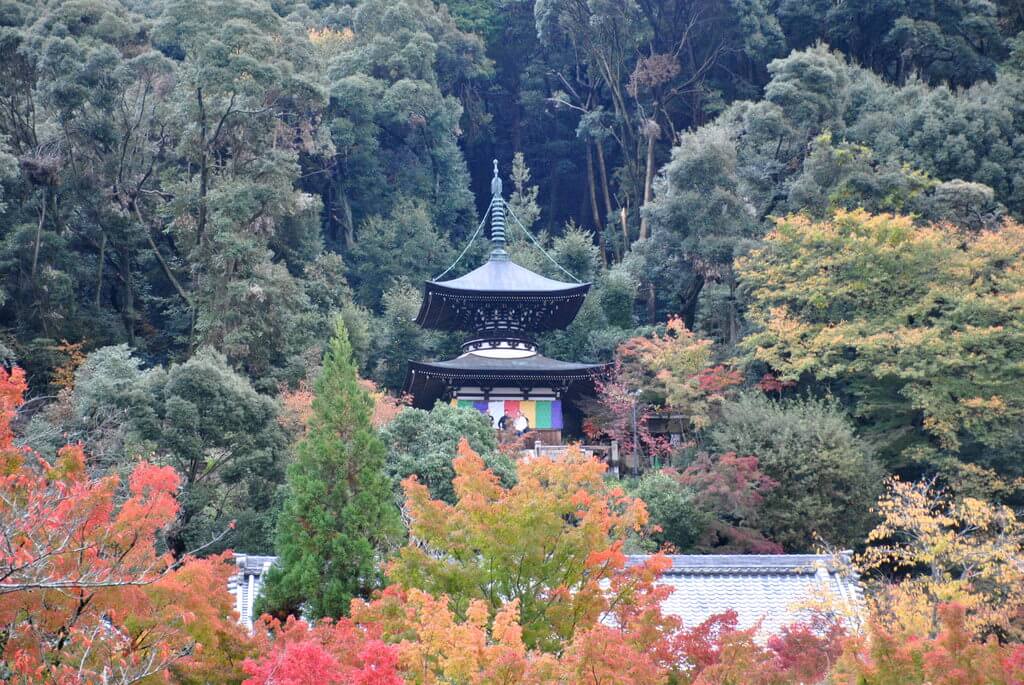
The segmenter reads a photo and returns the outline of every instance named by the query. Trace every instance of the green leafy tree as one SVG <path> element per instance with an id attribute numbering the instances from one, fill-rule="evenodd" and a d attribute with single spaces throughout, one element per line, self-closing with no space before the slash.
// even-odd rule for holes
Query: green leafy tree
<path id="1" fill-rule="evenodd" d="M 327 219 L 324 231 L 328 244 L 351 251 L 364 237 L 373 237 L 375 230 L 370 217 L 392 217 L 401 200 L 426 203 L 432 222 L 450 235 L 461 236 L 473 222 L 466 166 L 456 143 L 464 110 L 458 95 L 466 93 L 488 69 L 479 38 L 459 30 L 448 11 L 429 0 L 366 0 L 340 10 L 330 21 L 330 30 L 320 35 L 332 44 L 325 70 L 329 99 L 325 114 L 335 154 L 323 165 L 329 170 L 309 182 L 324 198 Z"/>
<path id="2" fill-rule="evenodd" d="M 22 437 L 24 443 L 34 445 L 37 450 L 49 457 L 65 444 L 79 442 L 88 453 L 92 470 L 122 472 L 129 466 L 131 452 L 136 449 L 131 433 L 135 420 L 148 416 L 153 400 L 147 385 L 141 359 L 134 355 L 126 344 L 100 348 L 90 353 L 75 371 L 73 387 L 61 393 L 58 400 L 48 405 L 34 416 L 26 427 Z"/>
<path id="3" fill-rule="evenodd" d="M 516 152 L 513 159 L 509 177 L 512 183 L 512 191 L 507 201 L 509 209 L 525 230 L 532 231 L 540 216 L 541 209 L 538 203 L 539 189 L 536 185 L 528 185 L 531 178 L 531 172 L 525 161 L 525 157 L 522 152 Z"/>
<path id="4" fill-rule="evenodd" d="M 617 266 L 603 273 L 597 282 L 591 296 L 598 300 L 604 313 L 609 325 L 623 329 L 632 329 L 635 325 L 634 304 L 638 289 L 637 283 L 621 265 Z"/>
<path id="5" fill-rule="evenodd" d="M 1004 56 L 1006 50 L 1004 36 L 1000 29 L 999 3 L 905 3 L 886 1 L 871 3 L 858 2 L 839 5 L 784 0 L 778 7 L 777 16 L 794 46 L 800 48 L 822 39 L 870 68 L 899 83 L 917 72 L 933 83 L 949 82 L 957 87 L 994 77 L 997 62 Z"/>
<path id="6" fill-rule="evenodd" d="M 62 2 L 43 6 L 9 4 L 5 7 L 3 96 L 5 113 L 0 132 L 20 161 L 17 211 L 9 213 L 0 259 L 9 293 L 8 312 L 24 331 L 26 341 L 37 335 L 37 341 L 23 346 L 26 358 L 39 359 L 34 349 L 63 339 L 80 340 L 89 332 L 98 344 L 133 338 L 139 318 L 137 262 L 146 262 L 144 237 L 128 213 L 121 190 L 134 184 L 152 162 L 155 149 L 144 142 L 159 124 L 165 101 L 154 85 L 168 76 L 169 63 L 148 49 L 145 39 L 149 23 L 118 3 Z"/>
<path id="7" fill-rule="evenodd" d="M 581 160 L 581 203 L 594 220 L 586 222 L 600 235 L 617 223 L 615 253 L 624 254 L 635 238 L 649 238 L 649 215 L 644 209 L 651 203 L 655 171 L 680 132 L 705 121 L 705 115 L 720 108 L 720 90 L 757 92 L 766 60 L 783 52 L 784 40 L 781 28 L 764 3 L 692 3 L 679 1 L 621 0 L 598 2 L 583 0 L 537 0 L 534 10 L 538 35 L 544 47 L 544 62 L 559 78 L 548 86 L 550 100 L 574 115 L 578 140 L 574 157 Z M 617 208 L 612 208 L 609 178 L 614 179 Z M 599 237 L 602 248 L 609 242 Z M 728 72 L 729 79 L 716 76 Z"/>
<path id="8" fill-rule="evenodd" d="M 663 471 L 651 470 L 626 485 L 630 495 L 642 500 L 647 508 L 653 529 L 650 534 L 650 539 L 660 547 L 671 545 L 674 552 L 680 553 L 692 550 L 702 540 L 711 518 L 708 512 L 702 510 L 695 501 L 692 490 L 681 483 L 679 479 Z"/>
<path id="9" fill-rule="evenodd" d="M 400 533 L 400 523 L 390 480 L 384 471 L 386 448 L 371 426 L 373 400 L 359 384 L 345 327 L 340 321 L 326 354 L 323 370 L 316 382 L 312 416 L 306 435 L 296 448 L 295 460 L 288 466 L 288 490 L 277 526 L 278 564 L 268 574 L 259 610 L 316 617 L 337 617 L 346 613 L 353 597 L 367 597 L 380 581 L 379 563 L 385 550 Z"/>
<path id="10" fill-rule="evenodd" d="M 0 131 L 21 159 L 20 208 L 0 250 L 0 270 L 17 288 L 7 313 L 39 338 L 38 347 L 65 339 L 100 345 L 123 341 L 163 357 L 184 358 L 204 343 L 214 345 L 255 379 L 270 376 L 308 343 L 307 309 L 294 277 L 319 251 L 319 199 L 296 190 L 298 151 L 316 148 L 317 138 L 307 119 L 321 101 L 321 93 L 305 75 L 304 36 L 275 14 L 268 2 L 158 2 L 137 14 L 129 4 L 88 1 L 50 3 L 4 14 L 4 45 L 17 89 L 0 94 L 10 115 L 0 122 Z M 281 335 L 268 335 L 262 319 Z"/>
<path id="11" fill-rule="evenodd" d="M 489 469 L 497 475 L 505 485 L 509 486 L 515 483 L 515 468 L 509 457 L 499 451 L 495 430 L 489 417 L 473 409 L 461 409 L 439 402 L 429 411 L 406 408 L 382 429 L 381 437 L 388 449 L 387 470 L 397 488 L 404 479 L 413 475 L 429 489 L 432 498 L 455 504 L 455 494 L 452 482 L 455 474 L 452 464 L 452 457 L 461 439 L 466 439 L 470 447 L 479 454 Z"/>
<path id="12" fill-rule="evenodd" d="M 710 439 L 717 451 L 756 456 L 760 470 L 778 484 L 764 495 L 754 523 L 767 537 L 792 552 L 812 552 L 819 539 L 831 545 L 852 546 L 860 543 L 873 523 L 871 508 L 881 492 L 885 472 L 864 441 L 856 436 L 851 422 L 835 401 L 806 399 L 778 402 L 759 394 L 749 393 L 722 405 L 720 420 L 710 429 Z"/>
<path id="13" fill-rule="evenodd" d="M 430 279 L 445 269 L 455 256 L 448 241 L 433 224 L 428 207 L 423 203 L 400 199 L 387 217 L 373 216 L 366 221 L 363 227 L 363 235 L 352 251 L 349 274 L 360 304 L 379 310 L 384 293 L 402 279 L 415 283 Z"/>
<path id="14" fill-rule="evenodd" d="M 840 212 L 831 221 L 815 222 L 802 216 L 781 220 L 763 248 L 738 262 L 742 281 L 750 299 L 750 317 L 759 329 L 740 344 L 749 360 L 762 362 L 786 380 L 815 379 L 849 400 L 854 414 L 882 449 L 881 455 L 893 468 L 907 468 L 916 461 L 940 463 L 948 456 L 1014 479 L 1022 473 L 1016 456 L 1021 444 L 1020 417 L 1024 408 L 1016 351 L 1021 343 L 1021 251 L 1024 247 L 1024 228 L 1009 220 L 998 230 L 971 234 L 947 225 L 916 227 L 909 217 Z"/>
<path id="15" fill-rule="evenodd" d="M 270 550 L 275 513 L 279 506 L 279 489 L 284 479 L 285 436 L 277 422 L 278 410 L 274 400 L 255 391 L 247 378 L 232 369 L 223 355 L 205 348 L 185 362 L 151 370 L 141 379 L 142 391 L 150 403 L 132 411 L 129 439 L 137 450 L 153 451 L 158 461 L 173 466 L 182 477 L 181 509 L 176 525 L 168 532 L 168 544 L 178 554 L 208 542 L 211 536 L 235 520 L 235 534 L 222 545 L 257 551 Z"/>
<path id="16" fill-rule="evenodd" d="M 255 552 L 271 552 L 274 522 L 280 503 L 279 492 L 284 480 L 285 435 L 278 423 L 278 409 L 274 400 L 255 391 L 248 379 L 231 368 L 222 354 L 205 348 L 185 362 L 143 370 L 142 361 L 124 344 L 99 349 L 89 354 L 75 372 L 74 386 L 32 419 L 25 432 L 25 441 L 38 440 L 43 451 L 52 454 L 70 439 L 92 449 L 89 466 L 95 473 L 127 474 L 141 456 L 175 469 L 181 479 L 180 508 L 174 524 L 167 532 L 168 547 L 176 554 L 205 545 L 235 521 L 236 525 L 214 548 L 234 548 Z"/>
<path id="17" fill-rule="evenodd" d="M 372 357 L 375 361 L 372 376 L 383 386 L 392 390 L 399 390 L 404 382 L 408 361 L 441 356 L 445 353 L 455 353 L 458 347 L 450 342 L 447 336 L 423 329 L 414 322 L 419 309 L 422 296 L 421 289 L 402 279 L 383 294 L 383 313 L 375 322 Z"/>
<path id="18" fill-rule="evenodd" d="M 347 269 L 341 256 L 332 252 L 323 252 L 304 268 L 302 284 L 313 310 L 312 322 L 315 327 L 313 339 L 326 340 L 332 334 L 335 316 L 342 316 L 353 350 L 353 355 L 361 368 L 365 367 L 371 347 L 371 312 L 355 303 L 353 294 L 346 277 Z M 319 354 L 319 346 L 314 348 Z M 307 373 L 307 378 L 314 374 Z"/>
<path id="19" fill-rule="evenodd" d="M 729 279 L 733 257 L 742 243 L 756 234 L 757 220 L 747 199 L 740 191 L 739 163 L 736 138 L 728 127 L 712 125 L 682 136 L 670 162 L 655 185 L 655 198 L 648 208 L 652 233 L 639 249 L 643 259 L 634 263 L 634 278 L 655 283 L 663 298 L 671 303 L 671 310 L 681 312 L 688 328 L 693 329 L 700 294 L 708 281 Z"/>
<path id="20" fill-rule="evenodd" d="M 771 228 L 772 217 L 795 211 L 824 219 L 837 210 L 862 208 L 918 215 L 920 223 L 948 221 L 977 230 L 995 227 L 1007 210 L 1016 211 L 1022 206 L 1019 131 L 1023 128 L 1016 103 L 1023 87 L 1016 74 L 1001 75 L 997 83 L 980 83 L 959 92 L 913 80 L 901 86 L 889 84 L 871 71 L 851 64 L 824 46 L 812 47 L 773 61 L 766 67 L 770 76 L 762 100 L 732 103 L 714 123 L 683 135 L 654 185 L 655 197 L 645 210 L 650 217 L 651 239 L 638 245 L 639 255 L 625 259 L 635 279 L 655 283 L 655 313 L 681 312 L 688 323 L 734 345 L 750 329 L 737 302 L 738 294 L 732 260 L 752 249 Z"/>
<path id="21" fill-rule="evenodd" d="M 574 224 L 568 224 L 562 235 L 553 239 L 550 253 L 552 260 L 581 282 L 594 282 L 604 268 L 600 250 L 594 243 L 594 238 L 591 232 L 583 230 Z M 566 274 L 555 266 L 550 260 L 545 260 L 545 269 L 550 277 L 567 280 Z"/>
<path id="22" fill-rule="evenodd" d="M 164 194 L 148 194 L 133 203 L 137 219 L 172 233 L 177 250 L 190 266 L 187 291 L 181 296 L 193 311 L 189 336 L 193 341 L 211 344 L 224 352 L 233 363 L 255 377 L 265 376 L 308 343 L 301 334 L 309 328 L 303 320 L 310 307 L 292 273 L 272 259 L 274 246 L 299 274 L 302 259 L 310 259 L 309 227 L 319 214 L 320 200 L 296 189 L 299 153 L 315 150 L 320 142 L 308 123 L 309 113 L 322 105 L 324 93 L 311 78 L 306 36 L 278 17 L 269 3 L 257 0 L 234 3 L 167 1 L 154 26 L 154 44 L 172 60 L 176 60 L 175 107 L 170 124 L 182 134 L 168 141 L 181 162 L 165 178 Z M 306 131 L 306 135 L 284 134 L 283 123 Z"/>

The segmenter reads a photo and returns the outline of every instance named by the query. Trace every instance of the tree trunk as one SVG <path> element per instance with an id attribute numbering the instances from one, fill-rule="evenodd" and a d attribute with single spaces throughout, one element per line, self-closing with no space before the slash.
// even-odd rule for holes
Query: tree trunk
<path id="1" fill-rule="evenodd" d="M 352 212 L 350 203 L 346 193 L 343 189 L 339 194 L 339 207 L 341 211 L 340 219 L 342 226 L 346 250 L 350 251 L 355 248 L 354 227 Z"/>
<path id="2" fill-rule="evenodd" d="M 98 312 L 100 310 L 105 260 L 105 252 L 107 240 L 107 235 L 105 231 L 101 235 L 101 239 L 99 256 L 97 274 L 97 278 L 95 296 L 95 305 Z"/>
<path id="3" fill-rule="evenodd" d="M 131 258 L 127 247 L 123 247 L 120 251 L 119 259 L 120 265 L 120 279 L 122 283 L 122 317 L 126 324 L 129 345 L 134 346 L 135 342 L 134 336 L 136 317 L 134 306 L 134 294 L 132 288 L 132 281 Z"/>
<path id="4" fill-rule="evenodd" d="M 686 326 L 689 330 L 693 330 L 695 323 L 695 318 L 700 294 L 705 284 L 705 277 L 702 275 L 695 275 L 689 286 L 679 294 L 681 309 L 681 315 Z"/>
<path id="5" fill-rule="evenodd" d="M 645 211 L 652 198 L 652 191 L 654 172 L 654 160 L 655 140 L 656 136 L 653 131 L 648 131 L 647 141 L 646 168 L 644 187 L 643 204 L 641 210 L 641 217 L 639 233 L 639 239 L 642 240 L 646 239 L 648 235 L 648 219 Z"/>
<path id="6" fill-rule="evenodd" d="M 623 236 L 623 255 L 630 250 L 630 240 L 628 224 L 628 210 L 625 206 L 620 208 L 620 219 Z"/>
<path id="7" fill-rule="evenodd" d="M 728 315 L 729 313 L 729 342 L 730 348 L 735 348 L 739 341 L 740 335 L 739 314 L 737 308 L 736 287 L 736 283 L 734 279 L 730 279 L 729 288 L 730 290 Z"/>
<path id="8" fill-rule="evenodd" d="M 38 259 L 41 243 L 41 237 L 46 215 L 47 195 L 47 190 L 44 186 L 43 191 L 43 199 L 37 229 L 35 236 L 31 272 L 31 279 L 34 284 L 37 270 Z"/>
<path id="9" fill-rule="evenodd" d="M 646 288 L 646 308 L 648 323 L 652 324 L 656 323 L 656 291 L 653 281 L 648 281 Z"/>
<path id="10" fill-rule="evenodd" d="M 197 244 L 204 245 L 204 236 L 207 219 L 207 208 L 206 204 L 209 179 L 209 164 L 207 144 L 207 127 L 202 89 L 198 88 L 196 92 L 200 119 L 200 146 L 201 150 L 200 167 L 199 204 L 199 212 L 197 224 Z"/>
<path id="11" fill-rule="evenodd" d="M 603 151 L 603 143 L 600 141 L 595 141 L 595 145 L 597 160 L 597 164 L 601 185 L 603 204 L 604 202 L 606 221 L 612 222 L 613 210 L 608 181 L 607 169 Z M 627 246 L 624 244 L 621 250 L 617 248 L 614 250 L 616 259 L 620 261 L 625 252 Z"/>
<path id="12" fill-rule="evenodd" d="M 132 206 L 138 220 L 143 228 L 148 244 L 157 258 L 165 274 L 179 295 L 191 309 L 193 306 L 190 298 L 176 277 L 171 270 L 168 263 L 162 255 L 153 239 L 148 225 L 144 220 L 136 203 L 133 201 Z"/>
<path id="13" fill-rule="evenodd" d="M 587 150 L 586 156 L 587 166 L 587 174 L 590 206 L 593 217 L 595 229 L 598 239 L 601 256 L 603 264 L 607 267 L 608 261 L 604 235 L 604 227 L 599 212 L 596 194 L 596 186 L 593 155 L 591 144 L 586 142 Z"/>

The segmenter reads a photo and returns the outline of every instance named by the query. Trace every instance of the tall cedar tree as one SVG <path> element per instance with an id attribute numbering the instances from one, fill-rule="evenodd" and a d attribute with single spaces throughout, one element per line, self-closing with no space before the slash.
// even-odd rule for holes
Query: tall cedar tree
<path id="1" fill-rule="evenodd" d="M 372 426 L 373 399 L 359 384 L 346 331 L 340 319 L 316 384 L 310 430 L 296 448 L 296 458 L 287 471 L 288 493 L 277 527 L 279 564 L 269 572 L 259 609 L 278 615 L 303 615 L 310 618 L 337 617 L 347 612 L 351 600 L 358 596 L 366 597 L 379 583 L 378 563 L 383 548 L 400 533 L 400 521 L 390 482 L 384 471 L 385 448 Z"/>

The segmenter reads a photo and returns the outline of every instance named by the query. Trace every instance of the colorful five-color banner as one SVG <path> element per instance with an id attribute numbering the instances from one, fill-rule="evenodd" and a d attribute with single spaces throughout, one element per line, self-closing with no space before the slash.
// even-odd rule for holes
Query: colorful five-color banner
<path id="1" fill-rule="evenodd" d="M 471 408 L 490 415 L 496 427 L 503 416 L 508 416 L 514 419 L 521 413 L 527 418 L 530 427 L 534 429 L 548 429 L 561 430 L 563 426 L 562 404 L 561 400 L 512 400 L 498 401 L 466 400 L 452 400 L 452 405 L 461 408 Z"/>

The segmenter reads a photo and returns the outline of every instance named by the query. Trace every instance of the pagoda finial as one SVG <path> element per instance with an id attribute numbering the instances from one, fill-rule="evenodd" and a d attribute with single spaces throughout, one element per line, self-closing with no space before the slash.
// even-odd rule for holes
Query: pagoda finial
<path id="1" fill-rule="evenodd" d="M 508 255 L 505 249 L 506 242 L 505 235 L 505 208 L 502 193 L 502 184 L 498 168 L 498 159 L 493 159 L 494 173 L 491 185 L 492 196 L 491 207 L 491 239 L 494 246 L 491 253 L 490 260 L 503 261 L 508 260 Z"/>
<path id="2" fill-rule="evenodd" d="M 499 175 L 498 160 L 494 158 L 493 165 L 494 174 L 492 179 L 491 188 L 492 196 L 501 196 L 503 188 L 501 179 Z"/>

